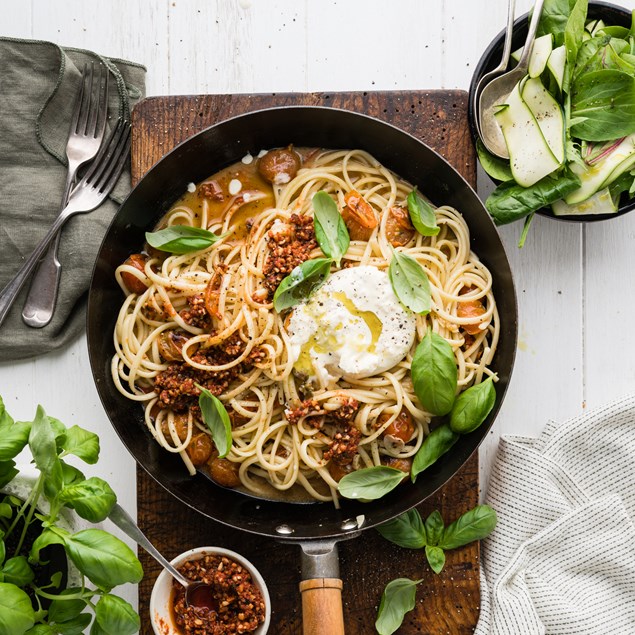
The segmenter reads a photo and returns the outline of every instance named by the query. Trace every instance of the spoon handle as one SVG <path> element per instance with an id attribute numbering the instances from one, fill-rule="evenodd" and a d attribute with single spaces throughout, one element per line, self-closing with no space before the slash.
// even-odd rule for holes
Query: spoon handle
<path id="1" fill-rule="evenodd" d="M 535 3 L 526 39 L 521 57 L 516 68 L 524 71 L 528 68 L 530 56 L 532 51 L 534 42 L 544 3 L 544 0 L 537 0 Z"/>
<path id="2" fill-rule="evenodd" d="M 109 515 L 110 520 L 129 537 L 142 547 L 164 567 L 179 583 L 185 587 L 191 584 L 191 581 L 186 578 L 164 558 L 143 533 L 125 510 L 117 503 L 113 508 Z"/>
<path id="3" fill-rule="evenodd" d="M 508 65 L 511 52 L 512 43 L 513 27 L 515 15 L 515 0 L 509 0 L 506 30 L 503 51 L 501 62 L 499 66 L 501 71 L 505 71 Z"/>

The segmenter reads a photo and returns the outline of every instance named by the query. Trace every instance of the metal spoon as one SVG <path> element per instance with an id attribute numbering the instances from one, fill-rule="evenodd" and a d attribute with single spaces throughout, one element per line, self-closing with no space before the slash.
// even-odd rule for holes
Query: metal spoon
<path id="1" fill-rule="evenodd" d="M 185 599 L 187 606 L 205 607 L 209 609 L 217 609 L 217 604 L 209 584 L 201 581 L 192 581 L 186 578 L 169 562 L 164 558 L 143 533 L 125 510 L 116 503 L 109 515 L 109 519 L 127 535 L 159 562 L 185 589 Z"/>
<path id="2" fill-rule="evenodd" d="M 489 152 L 505 159 L 509 158 L 508 150 L 500 128 L 495 119 L 494 114 L 496 106 L 504 103 L 516 84 L 526 75 L 539 21 L 542 11 L 544 0 L 537 0 L 534 7 L 528 32 L 521 57 L 516 67 L 510 71 L 490 81 L 484 85 L 480 94 L 475 98 L 478 100 L 476 112 L 480 127 L 479 133 L 482 141 Z M 509 45 L 511 48 L 511 38 L 509 38 Z M 508 15 L 508 30 L 510 20 Z M 511 20 L 513 25 L 513 16 Z"/>

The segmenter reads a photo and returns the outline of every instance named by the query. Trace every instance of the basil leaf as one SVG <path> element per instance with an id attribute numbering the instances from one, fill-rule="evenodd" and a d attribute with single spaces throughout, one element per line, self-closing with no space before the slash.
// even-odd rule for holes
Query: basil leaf
<path id="1" fill-rule="evenodd" d="M 63 485 L 62 469 L 60 460 L 57 453 L 56 437 L 54 429 L 42 407 L 38 406 L 35 418 L 31 425 L 28 444 L 37 467 L 44 476 L 44 493 L 50 500 L 60 491 Z"/>
<path id="2" fill-rule="evenodd" d="M 325 191 L 320 191 L 313 196 L 312 203 L 314 210 L 314 223 L 316 239 L 325 255 L 335 261 L 338 267 L 350 244 L 350 237 L 344 221 L 338 209 L 336 202 Z"/>
<path id="3" fill-rule="evenodd" d="M 78 483 L 85 480 L 85 475 L 78 469 L 62 460 L 60 460 L 62 468 L 62 473 L 63 483 L 64 487 Z"/>
<path id="4" fill-rule="evenodd" d="M 414 581 L 406 578 L 398 578 L 388 583 L 383 592 L 375 625 L 377 631 L 379 635 L 391 635 L 399 628 L 403 621 L 404 615 L 415 607 L 416 587 L 422 580 L 418 580 Z"/>
<path id="5" fill-rule="evenodd" d="M 57 635 L 56 631 L 50 626 L 46 624 L 37 624 L 26 632 L 24 635 Z"/>
<path id="6" fill-rule="evenodd" d="M 65 538 L 68 533 L 58 528 L 55 532 L 48 529 L 44 530 L 35 540 L 32 545 L 29 557 L 29 561 L 34 564 L 40 564 L 40 552 L 51 544 L 58 544 L 65 545 Z"/>
<path id="7" fill-rule="evenodd" d="M 579 48 L 583 40 L 584 30 L 588 6 L 588 0 L 577 0 L 571 11 L 565 28 L 564 37 L 564 41 L 566 52 L 566 60 L 563 81 L 563 92 L 569 93 L 571 84 L 572 76 L 574 70 Z"/>
<path id="8" fill-rule="evenodd" d="M 444 526 L 444 522 L 439 511 L 435 509 L 428 517 L 425 522 L 426 540 L 428 545 L 433 546 L 437 545 L 442 533 Z"/>
<path id="9" fill-rule="evenodd" d="M 513 177 L 509 161 L 504 160 L 489 153 L 481 141 L 477 139 L 476 144 L 476 148 L 479 161 L 485 172 L 494 179 L 504 182 L 513 180 Z"/>
<path id="10" fill-rule="evenodd" d="M 222 402 L 208 390 L 198 384 L 195 385 L 200 389 L 199 404 L 203 420 L 211 432 L 212 439 L 219 453 L 219 458 L 224 458 L 230 452 L 232 445 L 232 431 L 230 418 Z"/>
<path id="11" fill-rule="evenodd" d="M 464 514 L 444 529 L 439 545 L 443 549 L 447 550 L 456 548 L 477 540 L 483 539 L 491 533 L 496 525 L 497 519 L 495 511 L 490 507 L 486 505 L 478 505 Z"/>
<path id="12" fill-rule="evenodd" d="M 575 0 L 545 0 L 542 11 L 537 30 L 537 37 L 551 33 L 554 39 L 554 48 L 564 44 L 564 33 L 571 10 L 575 5 Z"/>
<path id="13" fill-rule="evenodd" d="M 443 338 L 429 329 L 417 347 L 411 363 L 411 375 L 415 393 L 425 410 L 434 415 L 443 415 L 448 413 L 451 409 L 455 399 L 457 384 L 457 367 L 454 354 L 449 343 Z"/>
<path id="14" fill-rule="evenodd" d="M 2 568 L 2 572 L 4 576 L 4 582 L 11 583 L 22 587 L 31 583 L 34 579 L 34 573 L 29 565 L 26 556 L 16 556 L 6 561 Z"/>
<path id="15" fill-rule="evenodd" d="M 483 422 L 494 406 L 496 398 L 496 394 L 493 382 L 493 378 L 491 377 L 482 382 L 469 388 L 460 394 L 455 403 L 450 414 L 450 426 L 453 431 L 459 434 L 467 434 L 477 429 Z"/>
<path id="16" fill-rule="evenodd" d="M 23 590 L 12 584 L 2 582 L 0 585 L 0 635 L 21 635 L 34 625 L 35 617 L 34 611 L 29 597 Z"/>
<path id="17" fill-rule="evenodd" d="M 98 436 L 94 433 L 84 429 L 76 425 L 67 430 L 63 446 L 65 453 L 74 455 L 78 457 L 88 464 L 94 464 L 98 461 L 100 448 Z"/>
<path id="18" fill-rule="evenodd" d="M 313 259 L 306 261 L 294 268 L 290 274 L 283 279 L 275 292 L 273 302 L 275 310 L 279 312 L 292 307 L 309 297 L 326 279 L 330 273 L 331 259 Z"/>
<path id="19" fill-rule="evenodd" d="M 20 472 L 15 467 L 16 463 L 12 460 L 5 460 L 0 462 L 0 488 L 2 488 L 6 485 L 13 480 L 13 478 Z"/>
<path id="20" fill-rule="evenodd" d="M 567 169 L 560 173 L 548 175 L 530 187 L 523 187 L 513 182 L 502 183 L 490 194 L 485 203 L 488 210 L 497 225 L 510 223 L 526 216 L 564 197 L 581 186 L 581 181 L 574 173 Z"/>
<path id="21" fill-rule="evenodd" d="M 377 527 L 377 531 L 386 539 L 399 546 L 410 549 L 420 549 L 426 545 L 426 531 L 419 512 L 413 508 L 407 512 Z"/>
<path id="22" fill-rule="evenodd" d="M 76 511 L 79 516 L 94 523 L 100 522 L 106 519 L 117 501 L 116 495 L 107 482 L 97 477 L 92 477 L 83 481 L 65 487 L 61 492 L 59 496 L 60 501 Z"/>
<path id="23" fill-rule="evenodd" d="M 444 550 L 437 546 L 426 546 L 425 550 L 426 558 L 430 566 L 435 573 L 439 574 L 443 568 L 445 564 L 445 555 Z"/>
<path id="24" fill-rule="evenodd" d="M 447 423 L 445 423 L 431 431 L 422 444 L 414 458 L 411 470 L 411 478 L 414 483 L 418 474 L 426 469 L 434 463 L 454 445 L 460 436 L 453 432 Z"/>
<path id="25" fill-rule="evenodd" d="M 7 461 L 17 456 L 24 448 L 27 444 L 31 428 L 31 423 L 27 422 L 14 422 L 0 425 L 0 461 Z"/>
<path id="26" fill-rule="evenodd" d="M 59 599 L 51 601 L 48 611 L 48 619 L 52 622 L 65 622 L 74 619 L 84 610 L 87 605 L 85 600 L 81 599 Z M 60 592 L 61 596 L 74 594 L 81 591 L 81 588 L 68 588 Z"/>
<path id="27" fill-rule="evenodd" d="M 174 225 L 155 232 L 147 232 L 145 236 L 147 243 L 156 249 L 176 254 L 184 254 L 205 249 L 217 242 L 221 237 L 208 230 L 201 228 L 182 225 Z"/>
<path id="28" fill-rule="evenodd" d="M 110 635 L 132 635 L 140 630 L 140 618 L 129 603 L 116 595 L 108 594 L 102 596 L 95 606 L 95 614 L 96 620 L 104 631 Z"/>
<path id="29" fill-rule="evenodd" d="M 79 570 L 101 589 L 108 590 L 118 585 L 126 583 L 137 583 L 143 578 L 143 571 L 140 563 L 135 555 L 127 545 L 114 536 L 100 529 L 87 529 L 68 536 L 64 540 L 64 546 L 68 555 Z"/>
<path id="30" fill-rule="evenodd" d="M 0 429 L 3 433 L 6 428 L 7 428 L 13 425 L 14 421 L 7 411 L 3 400 L 0 395 Z"/>
<path id="31" fill-rule="evenodd" d="M 342 496 L 349 499 L 374 500 L 382 497 L 394 489 L 403 479 L 406 475 L 403 471 L 385 466 L 374 466 L 357 470 L 346 475 L 339 481 L 337 489 Z"/>
<path id="32" fill-rule="evenodd" d="M 90 633 L 90 635 L 111 635 L 105 631 L 99 624 L 96 620 L 95 620 L 91 626 Z"/>
<path id="33" fill-rule="evenodd" d="M 411 221 L 416 230 L 423 236 L 434 236 L 438 234 L 440 230 L 437 224 L 436 217 L 433 207 L 414 189 L 407 197 L 407 204 Z"/>
<path id="34" fill-rule="evenodd" d="M 427 275 L 422 267 L 414 258 L 393 249 L 393 255 L 389 267 L 389 276 L 393 290 L 402 304 L 414 312 L 420 314 L 426 314 L 430 312 L 431 306 L 430 286 Z"/>
<path id="35" fill-rule="evenodd" d="M 571 102 L 571 115 L 576 121 L 571 124 L 571 135 L 589 141 L 605 141 L 627 136 L 635 132 L 635 77 L 623 71 L 612 69 L 603 69 L 584 74 L 574 84 Z"/>
<path id="36" fill-rule="evenodd" d="M 64 622 L 55 624 L 55 632 L 61 635 L 83 635 L 85 629 L 92 620 L 92 616 L 88 613 L 83 613 L 72 619 Z"/>

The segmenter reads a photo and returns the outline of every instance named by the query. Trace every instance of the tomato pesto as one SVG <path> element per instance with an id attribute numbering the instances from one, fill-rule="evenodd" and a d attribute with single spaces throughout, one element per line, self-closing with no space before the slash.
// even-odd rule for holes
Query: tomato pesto
<path id="1" fill-rule="evenodd" d="M 240 564 L 224 556 L 209 554 L 198 560 L 189 561 L 176 568 L 187 578 L 193 581 L 202 581 L 211 586 L 211 593 L 205 601 L 197 601 L 198 606 L 187 606 L 185 600 L 185 590 L 178 582 L 173 581 L 171 604 L 174 624 L 181 635 L 219 635 L 249 633 L 253 632 L 264 622 L 266 607 L 261 591 L 253 580 L 251 574 Z"/>

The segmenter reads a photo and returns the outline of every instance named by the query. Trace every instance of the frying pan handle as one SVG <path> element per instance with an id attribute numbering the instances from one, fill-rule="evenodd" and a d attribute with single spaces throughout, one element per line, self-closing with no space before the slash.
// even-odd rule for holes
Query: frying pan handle
<path id="1" fill-rule="evenodd" d="M 334 540 L 317 540 L 302 543 L 302 580 L 300 584 L 300 590 L 302 598 L 303 630 L 303 635 L 344 635 L 344 627 L 342 601 L 342 592 L 343 584 L 339 576 L 339 565 L 337 545 Z"/>
<path id="2" fill-rule="evenodd" d="M 303 635 L 344 635 L 344 629 L 342 599 L 342 591 L 343 585 L 342 580 L 335 578 L 318 578 L 309 580 L 303 580 L 300 584 L 300 590 L 302 597 L 303 631 Z"/>

